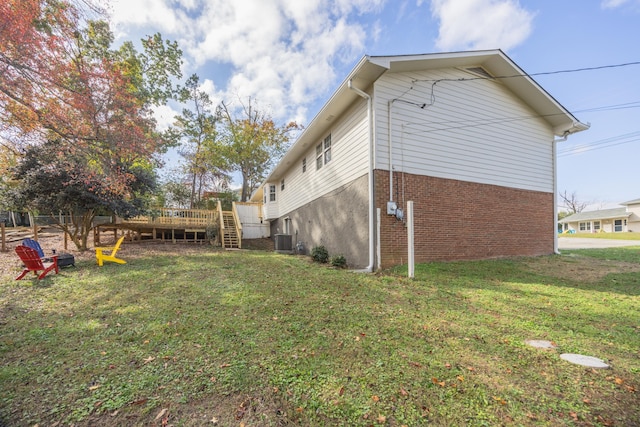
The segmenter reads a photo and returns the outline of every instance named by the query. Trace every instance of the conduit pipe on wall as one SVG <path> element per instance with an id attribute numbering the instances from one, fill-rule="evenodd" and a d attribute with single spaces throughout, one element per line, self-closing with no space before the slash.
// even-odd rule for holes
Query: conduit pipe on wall
<path id="1" fill-rule="evenodd" d="M 389 168 L 389 201 L 394 201 L 393 194 L 393 158 L 392 135 L 392 109 L 394 104 L 397 99 L 393 99 L 388 102 L 388 115 L 387 119 L 388 123 L 387 130 L 388 128 L 388 146 Z"/>
<path id="2" fill-rule="evenodd" d="M 352 79 L 349 79 L 348 84 L 348 88 L 367 100 L 367 123 L 369 134 L 369 175 L 368 179 L 369 195 L 369 265 L 362 270 L 365 272 L 373 272 L 375 265 L 375 243 L 374 239 L 375 231 L 375 220 L 376 215 L 375 204 L 374 183 L 374 179 L 373 175 L 374 171 L 374 140 L 375 142 L 374 136 L 372 118 L 373 120 L 372 107 L 372 99 L 370 95 L 352 85 Z"/>

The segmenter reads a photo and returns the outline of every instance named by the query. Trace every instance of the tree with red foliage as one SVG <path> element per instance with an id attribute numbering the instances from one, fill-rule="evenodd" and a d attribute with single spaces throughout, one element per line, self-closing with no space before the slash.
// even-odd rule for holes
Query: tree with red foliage
<path id="1" fill-rule="evenodd" d="M 110 48 L 114 38 L 106 21 L 82 19 L 86 11 L 69 0 L 6 0 L 0 4 L 0 103 L 0 143 L 20 155 L 56 141 L 56 149 L 68 155 L 69 162 L 57 162 L 56 167 L 65 168 L 78 180 L 77 171 L 82 171 L 86 185 L 97 181 L 109 183 L 109 198 L 131 199 L 138 175 L 131 170 L 143 165 L 151 171 L 167 143 L 156 130 L 151 107 L 165 103 L 174 93 L 171 79 L 180 77 L 181 53 L 176 43 L 165 42 L 158 33 L 142 41 L 143 53 L 138 53 L 129 41 L 116 50 Z M 95 206 L 78 206 L 73 210 L 95 210 Z M 52 205 L 49 213 L 56 213 L 64 207 Z M 18 188 L 22 176 L 17 174 L 13 186 Z M 116 212 L 127 216 L 133 212 Z"/>

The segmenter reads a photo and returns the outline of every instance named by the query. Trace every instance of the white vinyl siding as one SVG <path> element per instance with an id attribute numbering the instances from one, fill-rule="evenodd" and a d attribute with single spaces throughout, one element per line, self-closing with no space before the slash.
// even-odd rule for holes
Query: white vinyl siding
<path id="1" fill-rule="evenodd" d="M 473 78 L 478 76 L 452 68 L 411 73 L 386 73 L 374 84 L 377 149 L 375 155 L 377 169 L 389 170 L 388 115 L 390 101 L 398 98 L 392 105 L 393 167 L 395 171 L 538 191 L 553 192 L 552 128 L 498 81 L 479 79 L 468 81 L 457 81 L 462 78 Z M 450 79 L 438 82 L 433 86 L 433 80 Z"/>
<path id="2" fill-rule="evenodd" d="M 327 126 L 327 132 L 319 139 L 308 143 L 309 148 L 299 160 L 293 163 L 283 178 L 287 184 L 287 190 L 278 194 L 277 212 L 273 207 L 268 208 L 268 218 L 275 218 L 286 214 L 360 177 L 368 172 L 368 139 L 366 101 L 358 99 L 341 117 L 337 118 Z M 317 144 L 322 144 L 323 148 L 322 160 L 324 165 L 318 170 L 315 166 L 307 167 L 305 173 L 299 165 L 303 158 L 316 160 L 316 148 Z M 330 158 L 324 163 L 326 151 L 324 148 L 325 140 L 330 133 Z"/>

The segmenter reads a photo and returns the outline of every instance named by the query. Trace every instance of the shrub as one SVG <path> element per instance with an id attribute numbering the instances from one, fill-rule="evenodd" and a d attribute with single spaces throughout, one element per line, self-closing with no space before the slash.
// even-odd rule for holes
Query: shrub
<path id="1" fill-rule="evenodd" d="M 317 246 L 312 249 L 311 254 L 312 259 L 316 262 L 321 263 L 327 263 L 329 260 L 329 254 L 327 250 L 324 246 Z"/>
<path id="2" fill-rule="evenodd" d="M 347 264 L 346 258 L 342 255 L 336 255 L 331 258 L 331 265 L 337 268 L 346 268 Z"/>

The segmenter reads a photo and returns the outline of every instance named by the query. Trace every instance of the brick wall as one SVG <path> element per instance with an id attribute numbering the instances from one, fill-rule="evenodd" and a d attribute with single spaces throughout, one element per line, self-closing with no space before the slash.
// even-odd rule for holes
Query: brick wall
<path id="1" fill-rule="evenodd" d="M 395 173 L 394 178 L 394 200 L 406 211 L 405 201 L 414 201 L 415 233 L 415 262 L 440 260 L 479 259 L 512 256 L 533 256 L 553 253 L 554 240 L 553 194 L 409 174 Z M 386 214 L 386 207 L 389 196 L 389 171 L 377 170 L 375 174 L 376 206 L 381 209 L 381 260 L 383 268 L 407 262 L 407 230 L 404 223 Z"/>

